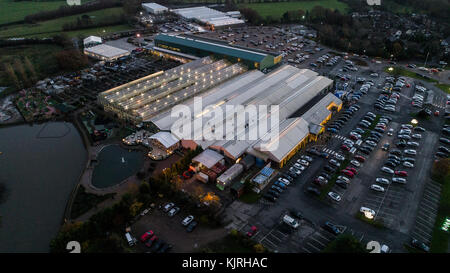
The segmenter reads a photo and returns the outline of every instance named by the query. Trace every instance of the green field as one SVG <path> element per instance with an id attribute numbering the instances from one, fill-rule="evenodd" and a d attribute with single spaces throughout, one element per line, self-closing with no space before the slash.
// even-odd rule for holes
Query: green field
<path id="1" fill-rule="evenodd" d="M 8 27 L 0 31 L 0 38 L 11 37 L 48 37 L 56 34 L 62 31 L 62 26 L 66 23 L 75 22 L 76 18 L 81 16 L 83 14 L 79 14 L 46 21 L 35 24 L 19 24 Z M 105 28 L 105 33 L 123 30 L 127 29 L 126 26 L 114 26 L 112 27 L 106 27 L 99 29 L 85 29 L 77 31 L 65 32 L 70 36 L 76 36 L 82 34 L 101 34 Z M 86 13 L 87 15 L 91 16 L 93 22 L 112 15 L 119 15 L 123 13 L 123 9 L 119 7 L 117 8 L 112 8 Z"/>
<path id="2" fill-rule="evenodd" d="M 25 16 L 39 12 L 44 11 L 57 9 L 61 6 L 66 6 L 67 4 L 65 0 L 43 1 L 27 1 L 15 2 L 12 0 L 0 0 L 0 24 L 14 22 L 23 20 Z M 82 0 L 81 3 L 88 2 L 88 0 Z"/>
<path id="3" fill-rule="evenodd" d="M 281 18 L 283 14 L 287 11 L 299 10 L 299 9 L 311 11 L 315 6 L 320 6 L 332 9 L 337 9 L 342 13 L 346 13 L 348 8 L 347 4 L 340 2 L 336 0 L 318 0 L 316 1 L 287 2 L 262 3 L 240 4 L 239 7 L 245 7 L 253 9 L 259 13 L 263 17 L 271 16 L 274 18 Z"/>

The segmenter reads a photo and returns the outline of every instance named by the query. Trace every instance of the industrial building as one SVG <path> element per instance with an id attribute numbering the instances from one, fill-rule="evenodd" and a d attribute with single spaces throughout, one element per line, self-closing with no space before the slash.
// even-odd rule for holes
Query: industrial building
<path id="1" fill-rule="evenodd" d="M 118 59 L 122 57 L 130 55 L 130 52 L 126 50 L 108 45 L 104 44 L 100 44 L 92 47 L 85 48 L 84 50 L 84 54 L 88 56 L 99 60 L 106 61 L 113 61 Z"/>
<path id="2" fill-rule="evenodd" d="M 217 40 L 200 37 L 192 35 L 182 35 L 160 34 L 154 38 L 154 50 L 159 51 L 165 54 L 169 54 L 178 55 L 183 54 L 186 56 L 190 56 L 203 57 L 212 55 L 218 58 L 224 58 L 234 62 L 241 62 L 248 66 L 251 69 L 256 69 L 263 70 L 272 67 L 281 61 L 282 55 L 275 53 L 233 45 Z"/>
<path id="3" fill-rule="evenodd" d="M 185 64 L 166 71 L 161 71 L 131 82 L 100 93 L 98 97 L 98 101 L 106 110 L 114 113 L 120 118 L 137 124 L 138 123 L 148 120 L 157 114 L 170 109 L 174 106 L 194 96 L 199 96 L 203 92 L 212 88 L 217 85 L 246 71 L 246 68 L 239 63 L 233 64 L 225 60 L 216 60 L 210 57 L 206 57 Z"/>
<path id="4" fill-rule="evenodd" d="M 205 149 L 212 149 L 223 155 L 232 162 L 237 161 L 246 154 L 252 155 L 261 162 L 273 162 L 277 166 L 281 167 L 301 148 L 305 146 L 308 142 L 316 140 L 318 135 L 324 131 L 323 125 L 330 119 L 333 112 L 341 111 L 342 101 L 328 91 L 332 88 L 332 80 L 319 75 L 315 72 L 307 69 L 299 69 L 288 65 L 284 65 L 270 73 L 265 74 L 257 70 L 251 70 L 221 84 L 199 95 L 202 99 L 203 106 L 213 106 L 213 108 L 220 108 L 225 115 L 218 125 L 227 123 L 225 122 L 233 117 L 226 112 L 226 106 L 253 105 L 257 106 L 266 105 L 279 105 L 278 113 L 269 112 L 264 116 L 246 116 L 246 127 L 242 129 L 238 128 L 236 124 L 230 128 L 226 127 L 224 135 L 231 130 L 235 133 L 235 138 L 230 140 L 224 138 L 220 140 L 203 140 L 187 139 L 182 135 L 175 135 L 182 140 L 182 145 L 187 148 L 194 148 L 198 145 Z M 263 136 L 258 135 L 258 139 L 239 138 L 248 135 L 253 128 L 250 120 L 261 120 L 267 118 L 267 124 L 272 124 L 272 117 L 278 118 L 279 124 L 278 135 L 271 142 L 265 141 Z M 171 116 L 171 112 L 162 112 L 150 119 L 160 130 L 170 130 L 177 118 Z M 203 111 L 200 115 L 192 115 L 190 123 L 194 123 L 196 119 L 201 119 L 201 123 L 215 128 L 216 124 L 211 124 L 210 118 Z M 182 103 L 194 113 L 194 100 L 190 99 Z M 202 134 L 192 127 L 191 136 Z M 298 114 L 298 110 L 307 107 L 306 112 Z M 267 134 L 274 133 L 269 129 Z"/>
<path id="5" fill-rule="evenodd" d="M 142 3 L 142 8 L 146 11 L 151 14 L 160 14 L 168 11 L 168 8 L 163 6 L 156 3 Z"/>
<path id="6" fill-rule="evenodd" d="M 203 6 L 197 7 L 175 9 L 171 11 L 186 19 L 196 21 L 194 22 L 209 26 L 213 30 L 218 28 L 241 25 L 245 24 L 245 20 L 238 19 L 239 15 L 235 12 L 230 14 L 225 13 Z"/>

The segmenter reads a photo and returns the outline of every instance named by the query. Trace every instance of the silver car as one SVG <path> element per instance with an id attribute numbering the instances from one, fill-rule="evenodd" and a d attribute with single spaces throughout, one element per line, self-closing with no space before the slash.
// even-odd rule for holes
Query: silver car
<path id="1" fill-rule="evenodd" d="M 390 183 L 389 179 L 383 178 L 376 178 L 376 182 L 382 184 L 387 185 L 391 184 Z"/>
<path id="2" fill-rule="evenodd" d="M 382 167 L 381 170 L 382 171 L 389 174 L 394 174 L 394 170 L 391 169 L 387 167 Z"/>
<path id="3" fill-rule="evenodd" d="M 404 153 L 410 155 L 416 155 L 417 154 L 416 150 L 411 149 L 408 149 L 404 150 Z"/>

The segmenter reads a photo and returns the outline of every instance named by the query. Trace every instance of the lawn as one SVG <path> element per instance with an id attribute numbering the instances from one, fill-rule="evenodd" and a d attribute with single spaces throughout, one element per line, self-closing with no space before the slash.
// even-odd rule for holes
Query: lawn
<path id="1" fill-rule="evenodd" d="M 0 30 L 0 38 L 9 37 L 48 37 L 56 34 L 62 31 L 62 26 L 66 23 L 74 22 L 74 21 L 83 14 L 79 14 L 55 19 L 37 23 L 38 24 L 21 24 L 13 25 L 2 30 Z M 78 35 L 99 34 L 105 30 L 105 33 L 124 30 L 128 27 L 123 25 L 119 25 L 117 26 L 77 30 L 79 31 L 64 32 L 69 36 L 74 37 Z M 93 22 L 114 15 L 119 15 L 123 13 L 123 9 L 119 7 L 115 8 L 112 8 L 96 11 L 85 13 L 91 17 Z"/>
<path id="2" fill-rule="evenodd" d="M 0 4 L 1 8 L 0 13 L 0 24 L 2 24 L 24 20 L 25 16 L 39 12 L 44 11 L 57 9 L 61 6 L 67 6 L 66 0 L 42 1 L 27 1 L 15 2 L 12 0 L 0 0 Z M 81 3 L 88 2 L 87 0 L 82 0 Z"/>
<path id="3" fill-rule="evenodd" d="M 445 92 L 449 94 L 450 94 L 450 85 L 448 84 L 435 84 L 436 86 L 437 87 L 444 91 Z"/>
<path id="4" fill-rule="evenodd" d="M 299 9 L 311 11 L 315 6 L 320 6 L 332 9 L 337 9 L 342 13 L 346 13 L 348 9 L 348 5 L 344 3 L 340 2 L 336 0 L 318 0 L 316 1 L 311 1 L 289 2 L 260 3 L 243 4 L 239 4 L 239 8 L 244 7 L 250 8 L 255 10 L 263 17 L 271 16 L 274 18 L 281 18 L 283 14 L 287 11 L 299 10 Z"/>

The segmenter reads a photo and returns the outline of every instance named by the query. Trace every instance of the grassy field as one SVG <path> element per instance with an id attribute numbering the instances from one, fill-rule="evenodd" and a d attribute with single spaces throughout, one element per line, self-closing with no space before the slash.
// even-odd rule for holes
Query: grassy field
<path id="1" fill-rule="evenodd" d="M 82 16 L 80 15 L 74 15 L 46 21 L 35 24 L 22 24 L 14 25 L 0 31 L 0 38 L 11 37 L 48 37 L 53 35 L 62 31 L 62 26 L 66 23 L 68 23 L 76 21 L 76 18 Z M 100 20 L 106 17 L 114 15 L 119 15 L 123 13 L 123 9 L 119 7 L 117 8 L 112 8 L 91 12 L 85 14 L 91 16 L 93 22 Z M 86 33 L 91 34 L 100 34 L 105 28 L 105 32 L 118 31 L 116 30 L 118 26 L 111 27 L 106 27 L 99 29 L 86 29 L 77 31 L 65 32 L 70 36 L 75 36 Z M 124 25 L 118 30 L 122 30 L 126 29 Z"/>
<path id="2" fill-rule="evenodd" d="M 437 88 L 438 87 L 439 88 L 448 94 L 450 94 L 450 85 L 448 84 L 435 84 Z"/>
<path id="3" fill-rule="evenodd" d="M 392 68 L 394 69 L 390 70 L 390 67 L 385 67 L 384 71 L 392 75 L 397 76 L 402 76 L 409 77 L 417 79 L 422 80 L 429 82 L 437 82 L 437 80 L 430 78 L 425 77 L 420 74 L 410 71 L 401 67 L 397 66 Z"/>
<path id="4" fill-rule="evenodd" d="M 247 7 L 255 10 L 263 17 L 271 16 L 274 18 L 279 18 L 287 11 L 297 10 L 301 9 L 305 11 L 307 10 L 309 11 L 316 6 L 321 6 L 332 9 L 336 9 L 343 13 L 347 12 L 348 7 L 346 3 L 339 2 L 336 0 L 318 0 L 316 1 L 287 2 L 265 3 L 240 4 L 239 7 Z"/>
<path id="5" fill-rule="evenodd" d="M 15 2 L 12 0 L 0 0 L 0 24 L 8 23 L 23 20 L 25 16 L 36 13 L 42 11 L 52 10 L 57 9 L 61 6 L 67 6 L 66 0 L 42 1 L 31 1 Z M 88 2 L 88 0 L 82 0 L 81 3 Z"/>

